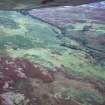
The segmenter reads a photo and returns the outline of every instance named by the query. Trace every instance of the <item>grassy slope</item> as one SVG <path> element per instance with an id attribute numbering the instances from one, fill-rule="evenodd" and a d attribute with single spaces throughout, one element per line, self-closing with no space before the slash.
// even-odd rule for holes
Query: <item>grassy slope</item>
<path id="1" fill-rule="evenodd" d="M 75 36 L 73 37 L 69 36 L 69 35 L 73 34 L 73 33 L 68 32 L 72 30 L 69 24 L 65 26 L 66 34 L 64 35 L 61 34 L 61 30 L 48 24 L 36 19 L 34 19 L 29 16 L 25 16 L 17 12 L 8 12 L 0 11 L 0 19 L 2 23 L 1 25 L 0 23 L 0 51 L 3 56 L 4 53 L 6 57 L 6 54 L 14 58 L 20 57 L 25 58 L 26 58 L 34 63 L 38 63 L 47 67 L 52 68 L 56 66 L 58 67 L 62 67 L 70 73 L 79 75 L 84 77 L 87 76 L 92 77 L 96 77 L 96 79 L 104 79 L 105 81 L 105 70 L 104 66 L 101 66 L 100 63 L 96 64 L 96 59 L 92 57 L 90 53 L 89 53 L 89 49 L 85 48 L 87 47 L 82 45 L 82 41 L 81 40 L 77 41 L 76 42 L 75 37 L 79 38 L 81 38 L 81 34 L 77 37 L 77 35 L 79 35 L 74 33 Z M 58 88 L 58 90 L 54 89 L 57 91 L 56 93 L 59 98 L 59 94 L 61 95 L 66 94 L 67 96 L 66 98 L 70 97 L 74 99 L 79 99 L 83 105 L 92 105 L 92 101 L 94 103 L 99 103 L 97 104 L 103 103 L 105 99 L 104 98 L 101 93 L 100 93 L 94 88 L 90 86 L 88 88 L 87 83 L 80 81 L 80 83 L 74 79 L 71 83 L 69 79 L 68 85 L 69 84 L 71 85 L 66 87 L 65 84 L 66 79 L 61 79 L 64 78 L 61 74 L 61 77 L 56 77 L 56 80 L 54 84 L 55 86 L 54 88 Z M 82 24 L 78 24 L 74 25 L 74 30 L 82 30 L 83 28 Z M 100 29 L 95 31 L 102 31 L 99 33 L 104 33 L 104 30 L 97 28 Z M 62 43 L 66 45 L 67 46 L 62 46 Z M 85 38 L 86 41 L 90 41 Z M 57 86 L 56 84 L 57 80 L 58 81 Z M 75 32 L 78 33 L 78 32 L 79 31 Z M 64 83 L 61 82 L 65 81 L 64 82 Z M 60 36 L 61 38 L 58 37 Z"/>
<path id="2" fill-rule="evenodd" d="M 60 67 L 62 65 L 66 68 L 68 68 L 68 71 L 71 72 L 78 74 L 91 76 L 95 75 L 94 76 L 105 79 L 104 76 L 105 74 L 104 67 L 103 67 L 99 65 L 95 64 L 94 60 L 90 55 L 83 51 L 74 49 L 71 49 L 65 46 L 66 47 L 61 46 L 61 43 L 63 43 L 64 39 L 61 40 L 56 37 L 57 36 L 62 36 L 60 30 L 55 27 L 52 26 L 40 21 L 36 19 L 32 19 L 31 17 L 22 15 L 22 14 L 15 12 L 5 12 L 5 14 L 4 15 L 2 10 L 0 13 L 1 15 L 1 20 L 4 21 L 4 23 L 0 25 L 1 30 L 0 34 L 0 44 L 2 49 L 7 49 L 5 50 L 9 53 L 8 54 L 14 57 L 25 57 L 29 59 L 34 62 L 38 62 L 45 66 L 51 67 L 58 66 Z M 81 47 L 80 43 L 71 43 L 76 40 L 70 40 L 72 39 L 68 38 L 69 39 L 68 43 L 69 42 L 71 41 L 70 45 L 74 45 L 76 47 Z M 83 27 L 81 24 L 76 24 L 76 26 L 75 28 L 79 30 L 80 26 Z M 66 25 L 66 31 L 70 30 L 68 25 L 67 27 Z M 7 21 L 6 24 L 8 24 L 6 28 L 5 26 L 5 21 Z M 3 16 L 7 18 L 7 19 L 3 18 L 2 19 Z M 15 28 L 10 28 L 13 26 Z M 11 19 L 11 21 L 10 21 L 9 19 Z M 86 57 L 87 55 L 88 57 L 88 58 Z M 14 25 L 15 22 L 15 27 Z M 17 26 L 18 24 L 18 28 Z"/>

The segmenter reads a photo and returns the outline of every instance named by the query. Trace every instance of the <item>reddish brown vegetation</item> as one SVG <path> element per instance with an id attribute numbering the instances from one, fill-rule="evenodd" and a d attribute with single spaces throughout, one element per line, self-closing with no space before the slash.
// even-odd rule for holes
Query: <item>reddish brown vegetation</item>
<path id="1" fill-rule="evenodd" d="M 72 81 L 72 80 L 76 83 L 80 85 L 82 84 L 82 86 L 78 86 L 74 84 L 77 90 L 82 87 L 85 87 L 89 85 L 85 85 L 87 84 L 91 84 L 89 86 L 91 86 L 89 89 L 91 88 L 99 91 L 104 97 L 105 87 L 105 83 L 100 80 L 100 81 L 95 78 L 86 77 L 70 74 L 66 73 L 64 69 L 63 71 L 63 67 L 61 68 L 56 67 L 52 70 L 48 71 L 47 68 L 41 67 L 40 65 L 36 64 L 34 64 L 25 59 L 20 58 L 12 59 L 13 58 L 0 57 L 0 94 L 5 94 L 3 93 L 11 91 L 16 92 L 18 92 L 25 95 L 26 98 L 30 99 L 29 105 L 49 105 L 49 103 L 53 105 L 81 105 L 78 101 L 71 99 L 66 100 L 57 98 L 53 96 L 54 92 L 55 94 L 56 88 L 54 91 L 54 87 L 60 88 L 58 87 L 61 86 L 65 86 L 73 82 Z M 1 96 L 0 99 L 0 105 L 5 105 L 7 104 L 2 104 L 4 100 Z M 48 94 L 52 94 L 53 95 L 51 96 Z M 61 80 L 58 79 L 61 78 Z M 22 82 L 22 87 L 21 85 Z M 19 86 L 21 87 L 18 87 Z M 35 99 L 37 100 L 34 100 Z"/>
<path id="2" fill-rule="evenodd" d="M 15 62 L 18 66 L 22 68 L 24 73 L 28 76 L 27 77 L 37 78 L 43 80 L 45 82 L 52 82 L 53 80 L 52 76 L 46 71 L 46 74 L 43 74 L 43 71 L 41 71 L 39 66 L 37 66 L 35 67 L 32 63 L 27 60 L 23 59 L 16 59 Z"/>
<path id="3" fill-rule="evenodd" d="M 43 73 L 43 70 L 40 70 L 40 67 L 36 66 L 36 67 L 30 62 L 28 60 L 22 59 L 19 58 L 14 60 L 10 58 L 0 57 L 0 71 L 1 75 L 0 80 L 0 92 L 1 94 L 4 90 L 5 84 L 9 85 L 5 87 L 8 88 L 11 86 L 17 81 L 28 78 L 36 78 L 40 79 L 44 82 L 52 82 L 53 80 L 52 76 L 46 71 L 46 73 Z M 22 73 L 23 76 L 20 76 L 22 75 L 18 73 Z"/>

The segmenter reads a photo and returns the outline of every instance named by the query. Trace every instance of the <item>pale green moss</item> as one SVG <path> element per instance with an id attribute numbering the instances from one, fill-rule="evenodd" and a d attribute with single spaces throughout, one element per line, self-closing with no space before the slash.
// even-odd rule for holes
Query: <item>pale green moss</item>
<path id="1" fill-rule="evenodd" d="M 75 51 L 71 53 L 69 53 L 67 52 L 63 54 L 63 56 L 61 58 L 61 64 L 68 68 L 69 73 L 70 72 L 73 72 L 77 74 L 88 76 L 93 76 L 93 75 L 97 77 L 105 79 L 105 73 L 104 68 L 99 65 L 94 64 L 94 59 L 90 58 L 92 59 L 88 58 L 86 58 L 86 53 L 81 51 L 80 52 L 76 51 Z"/>

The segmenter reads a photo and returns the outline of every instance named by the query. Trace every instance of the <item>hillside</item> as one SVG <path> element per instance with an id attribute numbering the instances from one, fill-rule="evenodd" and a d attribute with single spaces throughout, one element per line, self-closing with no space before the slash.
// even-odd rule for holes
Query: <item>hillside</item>
<path id="1" fill-rule="evenodd" d="M 53 11 L 51 7 L 50 9 L 38 10 L 38 12 L 34 10 L 26 12 L 27 11 L 0 11 L 0 105 L 104 105 L 105 103 L 105 42 L 105 28 L 104 17 L 104 9 L 99 9 L 100 16 L 96 14 L 96 9 L 90 9 L 87 7 L 77 7 L 74 9 L 73 7 L 67 8 L 56 8 L 56 11 Z M 82 13 L 78 13 L 81 9 Z M 51 13 L 47 12 L 51 10 Z"/>

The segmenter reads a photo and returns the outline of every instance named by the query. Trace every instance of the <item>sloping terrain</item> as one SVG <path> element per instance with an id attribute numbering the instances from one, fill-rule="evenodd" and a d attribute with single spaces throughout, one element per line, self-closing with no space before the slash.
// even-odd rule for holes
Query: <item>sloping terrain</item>
<path id="1" fill-rule="evenodd" d="M 56 8 L 56 12 L 52 11 L 52 17 L 48 9 L 42 10 L 38 10 L 38 14 L 36 10 L 28 11 L 0 11 L 0 105 L 105 105 L 105 46 L 104 48 L 105 42 L 105 28 L 104 17 L 103 17 L 105 9 L 99 9 L 100 16 L 96 14 L 96 9 L 85 7 L 76 7 L 75 9 L 71 7 L 69 8 Z M 52 18 L 53 14 L 55 16 Z M 81 13 L 78 12 L 81 10 Z"/>
<path id="2" fill-rule="evenodd" d="M 52 8 L 40 9 L 36 11 L 36 10 L 29 11 L 29 13 L 33 18 L 36 17 L 57 27 L 61 30 L 62 35 L 58 35 L 57 38 L 62 41 L 61 42 L 60 46 L 62 46 L 69 49 L 70 50 L 76 50 L 77 52 L 75 55 L 79 56 L 78 55 L 77 53 L 79 52 L 82 53 L 82 52 L 86 54 L 83 55 L 89 56 L 87 58 L 90 56 L 90 58 L 88 59 L 84 58 L 84 59 L 88 60 L 91 58 L 93 58 L 89 61 L 94 61 L 97 65 L 99 64 L 102 66 L 100 67 L 105 67 L 104 65 L 105 63 L 105 46 L 104 48 L 105 42 L 105 23 L 104 19 L 105 11 L 104 6 L 99 6 L 99 4 L 92 4 L 90 5 L 86 5 L 74 7 L 67 7 L 55 8 L 55 10 Z M 71 68 L 70 61 L 74 62 L 71 60 L 69 60 L 69 64 Z M 101 1 L 100 5 L 105 3 Z M 79 61 L 77 62 L 80 62 L 80 58 Z M 90 66 L 88 66 L 88 67 L 92 67 Z M 87 68 L 86 66 L 85 70 Z M 90 68 L 89 68 L 90 70 L 92 69 Z M 76 62 L 75 60 L 74 63 Z M 98 11 L 98 15 L 97 13 Z M 83 59 L 83 57 L 81 58 Z M 67 62 L 67 59 L 66 60 Z M 93 67 L 93 64 L 92 66 Z"/>

